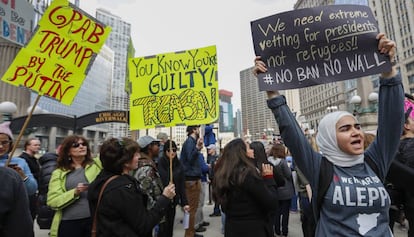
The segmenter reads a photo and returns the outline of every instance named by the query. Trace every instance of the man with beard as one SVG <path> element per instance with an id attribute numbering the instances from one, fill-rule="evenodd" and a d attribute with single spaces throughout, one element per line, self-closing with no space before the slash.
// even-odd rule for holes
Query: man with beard
<path id="1" fill-rule="evenodd" d="M 34 137 L 32 138 L 27 139 L 24 145 L 24 150 L 20 155 L 19 157 L 25 159 L 31 171 L 38 184 L 39 183 L 39 179 L 40 167 L 38 160 L 35 156 L 39 151 L 41 147 L 41 143 L 39 139 Z M 37 201 L 38 197 L 37 192 L 36 194 L 30 195 L 29 196 L 29 201 L 30 209 L 33 221 L 36 218 L 37 214 Z"/>
<path id="2" fill-rule="evenodd" d="M 189 203 L 190 209 L 189 228 L 185 230 L 185 237 L 202 237 L 202 235 L 196 234 L 194 226 L 195 222 L 195 215 L 197 210 L 201 188 L 201 168 L 199 160 L 200 151 L 203 146 L 203 140 L 200 136 L 200 126 L 195 125 L 191 126 L 188 126 L 186 130 L 188 136 L 186 140 L 183 144 L 182 149 L 180 156 L 180 160 L 182 164 L 184 169 L 185 179 L 185 185 L 186 195 Z"/>

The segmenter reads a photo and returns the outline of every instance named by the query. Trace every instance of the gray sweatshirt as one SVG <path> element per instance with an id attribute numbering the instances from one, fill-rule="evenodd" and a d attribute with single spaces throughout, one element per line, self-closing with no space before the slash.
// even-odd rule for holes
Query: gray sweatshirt
<path id="1" fill-rule="evenodd" d="M 354 236 L 391 237 L 392 234 L 388 226 L 388 211 L 390 200 L 381 181 L 386 175 L 393 158 L 397 150 L 404 120 L 403 104 L 404 94 L 400 75 L 390 79 L 381 79 L 379 96 L 378 127 L 376 139 L 367 149 L 364 154 L 370 157 L 377 166 L 381 177 L 377 176 L 366 162 L 345 168 L 334 166 L 334 175 L 329 188 L 324 197 L 324 201 L 321 208 L 315 236 L 322 236 L 349 237 Z M 317 197 L 321 158 L 321 154 L 314 151 L 306 139 L 301 129 L 298 125 L 283 96 L 279 96 L 268 100 L 268 106 L 273 112 L 280 129 L 282 138 L 294 157 L 297 165 L 309 181 L 313 191 L 313 198 Z M 315 211 L 317 202 L 312 202 Z"/>

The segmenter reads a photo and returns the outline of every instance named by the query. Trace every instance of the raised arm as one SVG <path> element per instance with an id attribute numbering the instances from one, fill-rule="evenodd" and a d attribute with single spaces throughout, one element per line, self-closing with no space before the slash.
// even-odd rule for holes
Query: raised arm
<path id="1" fill-rule="evenodd" d="M 295 161 L 311 184 L 316 184 L 318 178 L 317 174 L 319 173 L 320 161 L 320 156 L 318 153 L 314 152 L 303 132 L 287 104 L 284 96 L 280 95 L 278 91 L 267 91 L 268 100 L 267 102 L 268 106 L 272 111 L 278 124 L 280 132 L 284 142 L 291 152 L 293 157 L 295 157 Z M 266 65 L 259 56 L 255 58 L 255 66 L 253 70 L 253 74 L 263 73 L 267 71 Z"/>
<path id="2" fill-rule="evenodd" d="M 395 66 L 393 66 L 389 72 L 381 73 L 378 108 L 378 127 L 376 139 L 366 151 L 365 153 L 376 163 L 381 173 L 382 178 L 384 178 L 386 174 L 398 148 L 400 138 L 402 131 L 404 120 L 404 113 L 403 106 L 404 94 L 401 76 L 399 75 Z M 384 33 L 380 33 L 377 37 L 379 41 L 378 46 L 379 53 L 387 54 L 390 58 L 390 62 L 394 62 L 395 58 L 395 42 L 385 37 Z"/>

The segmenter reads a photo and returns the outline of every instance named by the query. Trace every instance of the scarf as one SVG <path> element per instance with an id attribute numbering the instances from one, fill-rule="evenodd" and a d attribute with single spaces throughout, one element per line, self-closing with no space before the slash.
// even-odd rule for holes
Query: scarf
<path id="1" fill-rule="evenodd" d="M 344 152 L 338 147 L 336 133 L 336 124 L 342 117 L 347 116 L 352 116 L 357 122 L 357 120 L 351 113 L 344 111 L 338 111 L 327 114 L 320 122 L 318 128 L 318 132 L 316 138 L 317 145 L 318 145 L 323 156 L 324 156 L 332 163 L 337 166 L 344 167 L 350 167 L 364 162 L 364 154 L 356 155 L 350 155 Z"/>

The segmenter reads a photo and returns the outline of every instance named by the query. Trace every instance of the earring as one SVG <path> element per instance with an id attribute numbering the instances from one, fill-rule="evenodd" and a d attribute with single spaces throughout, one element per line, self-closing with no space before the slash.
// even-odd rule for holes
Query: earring
<path id="1" fill-rule="evenodd" d="M 72 159 L 70 155 L 68 159 L 70 162 Z"/>

